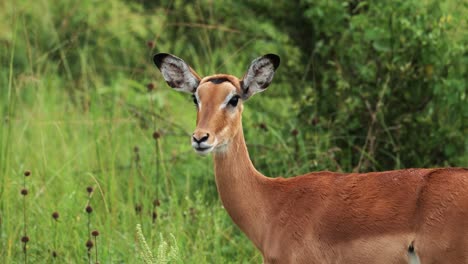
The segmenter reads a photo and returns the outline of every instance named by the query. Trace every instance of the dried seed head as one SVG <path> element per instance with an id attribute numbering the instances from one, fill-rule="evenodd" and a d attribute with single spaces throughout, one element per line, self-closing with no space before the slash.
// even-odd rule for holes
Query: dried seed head
<path id="1" fill-rule="evenodd" d="M 146 42 L 148 43 L 146 43 L 149 48 L 153 48 L 155 43 L 153 42 L 155 41 L 150 40 L 148 41 Z"/>
<path id="2" fill-rule="evenodd" d="M 136 206 L 135 204 L 135 211 L 137 214 L 141 213 L 142 209 L 142 205 L 141 204 L 137 204 Z"/>
<path id="3" fill-rule="evenodd" d="M 56 251 L 52 251 L 52 257 L 55 258 L 57 257 L 57 252 Z"/>
<path id="4" fill-rule="evenodd" d="M 189 208 L 189 212 L 191 216 L 195 216 L 197 214 L 197 210 L 195 208 L 191 207 Z"/>
<path id="5" fill-rule="evenodd" d="M 312 121 L 312 125 L 314 125 L 314 126 L 318 124 L 320 122 L 320 118 L 317 116 L 313 118 Z"/>
<path id="6" fill-rule="evenodd" d="M 21 238 L 21 242 L 26 243 L 30 242 L 29 241 L 29 237 L 28 236 L 24 236 Z"/>
<path id="7" fill-rule="evenodd" d="M 260 123 L 259 125 L 260 129 L 261 129 L 265 131 L 269 130 L 268 129 L 266 124 L 264 123 Z"/>
<path id="8" fill-rule="evenodd" d="M 153 91 L 155 87 L 153 83 L 149 83 L 148 82 L 147 87 L 148 92 L 149 92 Z"/>
<path id="9" fill-rule="evenodd" d="M 291 132 L 291 134 L 295 137 L 298 135 L 299 131 L 297 129 L 293 129 Z"/>
<path id="10" fill-rule="evenodd" d="M 92 236 L 96 237 L 99 236 L 99 231 L 95 230 L 91 232 Z"/>
<path id="11" fill-rule="evenodd" d="M 157 219 L 158 215 L 156 211 L 153 211 L 152 216 L 153 223 L 156 219 Z"/>
<path id="12" fill-rule="evenodd" d="M 160 200 L 159 199 L 155 199 L 153 202 L 153 206 L 157 207 L 160 206 Z"/>
<path id="13" fill-rule="evenodd" d="M 27 171 L 24 171 L 24 176 L 27 177 L 31 175 L 31 172 L 29 170 L 25 170 Z"/>
<path id="14" fill-rule="evenodd" d="M 139 147 L 137 146 L 136 145 L 133 149 L 134 152 L 137 153 L 139 152 Z"/>
<path id="15" fill-rule="evenodd" d="M 88 240 L 86 243 L 86 247 L 88 248 L 89 251 L 94 245 L 94 242 L 93 244 L 92 240 Z"/>
<path id="16" fill-rule="evenodd" d="M 52 217 L 54 220 L 58 220 L 59 216 L 59 213 L 58 212 L 54 212 L 52 213 Z"/>
<path id="17" fill-rule="evenodd" d="M 88 186 L 86 189 L 86 190 L 88 193 L 92 193 L 93 191 L 93 187 L 92 186 Z"/>
<path id="18" fill-rule="evenodd" d="M 21 195 L 26 196 L 28 194 L 28 190 L 24 188 L 24 189 L 21 190 Z"/>
<path id="19" fill-rule="evenodd" d="M 93 212 L 93 208 L 89 205 L 85 207 L 87 208 L 85 209 L 88 214 L 92 213 Z"/>
<path id="20" fill-rule="evenodd" d="M 161 136 L 161 135 L 158 131 L 154 131 L 156 132 L 153 132 L 153 138 L 156 140 L 160 138 Z"/>

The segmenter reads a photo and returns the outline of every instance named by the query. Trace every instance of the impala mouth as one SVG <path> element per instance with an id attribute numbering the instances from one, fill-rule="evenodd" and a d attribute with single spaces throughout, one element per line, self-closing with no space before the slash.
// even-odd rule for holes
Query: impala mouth
<path id="1" fill-rule="evenodd" d="M 195 146 L 194 148 L 197 153 L 203 155 L 205 155 L 209 153 L 213 150 L 213 146 Z"/>
<path id="2" fill-rule="evenodd" d="M 204 142 L 200 143 L 194 142 L 192 140 L 192 146 L 197 153 L 203 155 L 205 155 L 209 153 L 214 149 L 214 145 L 208 145 L 208 144 Z"/>

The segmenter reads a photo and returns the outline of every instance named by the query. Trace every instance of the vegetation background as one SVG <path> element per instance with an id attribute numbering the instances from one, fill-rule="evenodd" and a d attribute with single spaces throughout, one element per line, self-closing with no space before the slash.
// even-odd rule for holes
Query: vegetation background
<path id="1" fill-rule="evenodd" d="M 258 1 L 165 0 L 159 1 L 27 0 L 2 0 L 0 6 L 0 263 L 7 263 L 48 263 L 136 263 L 141 261 L 136 228 L 138 223 L 149 247 L 162 263 L 172 256 L 175 263 L 261 263 L 261 256 L 232 223 L 218 201 L 210 157 L 201 158 L 190 149 L 189 136 L 194 126 L 195 111 L 188 96 L 170 90 L 150 59 L 155 52 L 169 52 L 183 58 L 202 75 L 227 72 L 241 77 L 253 59 L 266 53 L 281 55 L 282 63 L 269 90 L 251 99 L 247 104 L 243 119 L 246 139 L 254 164 L 266 175 L 287 177 L 315 170 L 350 171 L 375 171 L 414 167 L 468 166 L 468 125 L 467 81 L 468 5 L 466 1 L 406 0 L 382 1 L 340 0 Z M 175 258 L 159 246 L 163 244 L 179 249 Z M 87 239 L 92 239 L 94 247 L 87 251 Z M 91 230 L 99 230 L 99 236 L 91 237 Z M 28 195 L 20 195 L 20 189 L 28 189 Z M 25 236 L 30 239 L 26 244 L 20 240 Z M 29 178 L 22 175 L 25 171 L 31 171 Z M 89 205 L 93 213 L 85 212 Z"/>

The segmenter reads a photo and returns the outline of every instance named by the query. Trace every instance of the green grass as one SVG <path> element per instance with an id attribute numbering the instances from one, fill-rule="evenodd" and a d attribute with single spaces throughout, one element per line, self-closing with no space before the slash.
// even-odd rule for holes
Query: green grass
<path id="1" fill-rule="evenodd" d="M 0 82 L 2 86 L 0 138 L 1 142 L 0 179 L 0 263 L 22 263 L 25 257 L 21 240 L 25 229 L 30 240 L 27 244 L 28 263 L 87 263 L 88 215 L 91 230 L 98 230 L 100 234 L 97 239 L 99 263 L 136 263 L 142 260 L 138 258 L 136 226 L 140 224 L 150 248 L 156 251 L 161 243 L 161 235 L 170 244 L 171 233 L 177 241 L 181 263 L 261 263 L 261 256 L 251 243 L 233 224 L 217 198 L 211 159 L 198 157 L 190 147 L 189 138 L 196 116 L 189 97 L 170 91 L 149 59 L 154 50 L 147 47 L 147 40 L 154 39 L 159 50 L 169 50 L 170 43 L 164 43 L 162 25 L 164 19 L 141 9 L 136 5 L 117 2 L 109 4 L 87 1 L 77 4 L 73 1 L 40 1 L 31 3 L 7 1 L 0 4 L 3 29 L 0 40 L 7 47 L 1 51 Z M 283 128 L 272 126 L 270 132 L 260 136 L 253 149 L 259 163 L 270 173 L 286 172 L 288 160 L 269 161 L 271 148 L 285 147 L 281 139 L 272 147 L 263 136 L 276 140 L 281 138 L 275 131 Z M 257 122 L 271 122 L 260 114 L 246 110 L 245 125 L 251 132 L 250 140 L 254 142 L 259 131 Z M 25 198 L 20 195 L 26 170 L 33 172 L 25 181 L 29 193 Z M 200 72 L 216 72 L 220 65 L 204 66 L 200 61 Z M 156 208 L 157 220 L 153 221 L 154 199 L 159 199 L 161 205 Z M 89 215 L 84 211 L 89 200 L 94 211 Z M 152 81 L 156 90 L 148 93 L 146 85 Z M 264 105 L 265 111 L 273 111 L 277 104 Z M 133 23 L 120 27 L 120 19 L 127 19 Z M 90 199 L 86 190 L 90 185 L 95 189 Z M 156 143 L 153 137 L 154 130 L 162 134 Z M 57 222 L 52 217 L 52 212 L 58 212 L 60 216 Z M 159 15 L 165 12 L 163 7 L 155 10 Z M 138 147 L 139 162 L 136 161 L 135 147 Z M 227 51 L 221 51 L 212 57 L 220 56 Z M 142 207 L 141 213 L 136 212 L 137 205 Z M 93 247 L 91 254 L 94 263 L 95 252 Z M 282 114 L 288 110 L 284 102 Z M 235 67 L 228 63 L 222 67 Z"/>
<path id="2" fill-rule="evenodd" d="M 57 251 L 57 263 L 74 263 L 87 261 L 85 243 L 88 237 L 86 205 L 88 201 L 86 187 L 93 186 L 95 190 L 90 202 L 94 210 L 91 216 L 91 230 L 97 229 L 102 234 L 98 237 L 99 257 L 100 263 L 135 263 L 137 259 L 135 230 L 136 224 L 141 224 L 151 247 L 157 249 L 160 232 L 165 238 L 172 234 L 176 237 L 181 253 L 181 258 L 190 263 L 215 263 L 260 261 L 260 257 L 247 240 L 233 225 L 214 195 L 215 189 L 210 159 L 197 157 L 190 149 L 186 134 L 192 122 L 181 123 L 191 115 L 182 112 L 190 106 L 164 112 L 170 120 L 147 120 L 145 125 L 130 112 L 126 102 L 105 102 L 106 97 L 91 93 L 89 111 L 84 111 L 69 101 L 66 90 L 57 89 L 57 85 L 46 76 L 39 76 L 40 80 L 31 88 L 37 91 L 24 98 L 18 93 L 5 102 L 12 105 L 10 115 L 2 114 L 9 119 L 2 124 L 2 150 L 5 155 L 2 161 L 1 210 L 1 243 L 0 262 L 5 263 L 19 262 L 23 259 L 21 239 L 23 232 L 23 201 L 20 192 L 23 182 L 23 171 L 30 170 L 33 174 L 25 180 L 29 193 L 26 197 L 27 233 L 30 238 L 28 245 L 28 257 L 31 263 L 50 263 L 52 259 L 51 250 Z M 157 208 L 158 219 L 152 223 L 153 199 L 161 199 L 161 206 Z M 157 151 L 153 137 L 153 127 L 162 132 Z M 59 222 L 55 223 L 51 216 L 54 211 L 60 212 Z M 140 160 L 136 165 L 134 149 L 138 145 Z M 190 104 L 178 98 L 170 104 Z M 142 204 L 142 214 L 135 213 L 135 206 Z M 170 130 L 173 126 L 171 122 L 175 122 L 183 128 Z M 16 92 L 21 91 L 16 84 L 12 84 Z"/>
<path id="3" fill-rule="evenodd" d="M 65 89 L 60 89 L 60 82 L 53 76 L 41 75 L 35 80 L 26 80 L 23 88 L 18 78 L 12 85 L 15 94 L 3 103 L 9 105 L 10 114 L 1 112 L 5 119 L 1 128 L 3 160 L 2 158 L 0 263 L 13 263 L 22 261 L 23 255 L 20 239 L 23 235 L 23 201 L 20 192 L 23 182 L 23 171 L 30 170 L 33 174 L 25 180 L 29 194 L 26 198 L 27 233 L 30 238 L 28 245 L 28 258 L 31 263 L 49 263 L 53 260 L 51 251 L 57 251 L 56 263 L 72 263 L 88 261 L 85 244 L 88 238 L 86 205 L 88 201 L 86 187 L 93 186 L 95 190 L 90 202 L 94 210 L 91 216 L 91 230 L 100 230 L 98 241 L 100 263 L 137 263 L 135 226 L 140 223 L 151 247 L 157 249 L 160 234 L 168 238 L 170 234 L 174 235 L 181 250 L 180 255 L 184 262 L 195 263 L 260 262 L 260 257 L 248 240 L 234 227 L 216 197 L 210 158 L 199 158 L 190 148 L 187 134 L 192 123 L 193 113 L 185 113 L 186 109 L 193 109 L 184 97 L 167 93 L 166 108 L 183 105 L 180 109 L 157 110 L 168 120 L 153 118 L 146 113 L 144 121 L 136 118 L 128 105 L 134 102 L 89 92 L 90 107 L 86 111 L 71 102 Z M 162 205 L 157 208 L 158 219 L 153 223 L 152 216 L 154 199 L 160 199 Z M 153 128 L 162 133 L 157 150 L 153 137 Z M 55 223 L 51 216 L 54 211 L 60 212 L 59 222 Z M 136 145 L 139 149 L 140 160 L 136 165 L 134 149 Z M 152 108 L 150 103 L 138 105 L 138 110 Z M 136 205 L 142 205 L 141 215 L 135 212 Z"/>
<path id="4" fill-rule="evenodd" d="M 140 224 L 150 247 L 156 251 L 161 242 L 160 237 L 169 238 L 173 233 L 180 249 L 180 263 L 219 263 L 260 262 L 260 256 L 246 238 L 233 225 L 217 199 L 210 159 L 197 157 L 188 144 L 188 135 L 192 127 L 194 116 L 189 99 L 170 91 L 159 79 L 155 82 L 157 90 L 150 95 L 144 86 L 154 78 L 159 78 L 154 67 L 148 63 L 148 55 L 153 52 L 146 47 L 146 40 L 141 42 L 123 41 L 114 51 L 123 51 L 138 45 L 137 55 L 123 57 L 117 61 L 132 65 L 134 57 L 145 73 L 132 74 L 134 67 L 122 65 L 119 73 L 110 74 L 116 68 L 107 57 L 94 57 L 109 45 L 111 36 L 91 36 L 92 25 L 77 34 L 82 42 L 75 46 L 66 40 L 59 39 L 67 30 L 54 22 L 58 2 L 39 1 L 34 4 L 3 2 L 2 20 L 8 25 L 0 39 L 8 48 L 3 50 L 1 76 L 2 91 L 0 112 L 2 117 L 0 131 L 1 148 L 0 205 L 0 263 L 22 263 L 24 258 L 22 238 L 25 227 L 30 240 L 27 245 L 28 263 L 87 263 L 88 256 L 85 244 L 88 239 L 88 214 L 84 211 L 88 201 L 87 186 L 95 188 L 90 201 L 93 211 L 90 217 L 90 228 L 100 232 L 97 242 L 99 263 L 138 263 L 136 225 Z M 102 13 L 110 13 L 116 23 L 121 13 L 126 13 L 131 18 L 140 19 L 132 10 L 98 6 Z M 23 184 L 25 170 L 30 170 L 33 174 L 25 179 L 29 193 L 24 199 L 20 194 Z M 157 220 L 153 221 L 154 199 L 159 199 L 161 205 L 156 208 Z M 155 130 L 162 134 L 157 147 L 152 135 Z M 75 8 L 91 10 L 90 1 Z M 51 216 L 55 211 L 61 215 L 56 223 Z M 139 148 L 139 162 L 135 162 L 135 147 Z M 26 205 L 26 223 L 23 217 L 23 201 Z M 140 214 L 134 210 L 137 205 L 143 207 Z M 73 2 L 66 2 L 66 8 L 73 7 Z M 49 43 L 42 39 L 47 32 Z M 52 251 L 57 252 L 57 257 L 52 257 Z M 92 256 L 94 263 L 95 253 L 93 247 Z"/>

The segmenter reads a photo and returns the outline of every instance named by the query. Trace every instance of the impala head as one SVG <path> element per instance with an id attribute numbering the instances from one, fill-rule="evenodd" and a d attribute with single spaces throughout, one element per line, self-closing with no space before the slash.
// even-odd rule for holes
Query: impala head
<path id="1" fill-rule="evenodd" d="M 242 79 L 239 79 L 235 76 L 224 74 L 213 75 L 202 78 L 185 62 L 181 59 L 170 54 L 160 53 L 153 56 L 154 62 L 161 72 L 166 82 L 175 90 L 192 94 L 194 103 L 196 104 L 197 112 L 196 128 L 192 136 L 192 147 L 200 154 L 207 154 L 213 151 L 223 151 L 228 147 L 231 140 L 241 128 L 241 116 L 243 108 L 243 102 L 256 93 L 264 91 L 272 81 L 274 73 L 280 62 L 279 56 L 272 54 L 268 54 L 258 58 L 253 61 Z"/>

